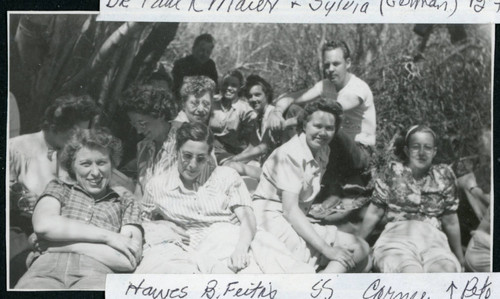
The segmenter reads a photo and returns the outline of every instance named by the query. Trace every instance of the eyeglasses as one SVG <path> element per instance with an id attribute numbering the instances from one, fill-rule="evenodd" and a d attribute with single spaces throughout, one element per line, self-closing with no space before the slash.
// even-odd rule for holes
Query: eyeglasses
<path id="1" fill-rule="evenodd" d="M 194 156 L 192 153 L 188 152 L 182 152 L 181 150 L 181 159 L 183 163 L 190 163 L 194 157 L 197 164 L 203 164 L 208 161 L 208 156 L 206 155 L 200 155 Z"/>
<path id="2" fill-rule="evenodd" d="M 423 150 L 425 153 L 429 154 L 433 152 L 435 148 L 431 146 L 427 145 L 419 146 L 421 145 L 415 144 L 413 146 L 412 144 L 409 148 L 410 153 L 415 154 L 419 153 L 421 151 L 419 150 Z"/>
<path id="3" fill-rule="evenodd" d="M 206 101 L 194 100 L 196 101 L 191 101 L 187 102 L 187 104 L 189 107 L 189 108 L 193 110 L 198 108 L 200 105 L 201 103 L 202 108 L 207 109 L 209 109 L 211 107 L 211 103 L 210 101 Z"/>

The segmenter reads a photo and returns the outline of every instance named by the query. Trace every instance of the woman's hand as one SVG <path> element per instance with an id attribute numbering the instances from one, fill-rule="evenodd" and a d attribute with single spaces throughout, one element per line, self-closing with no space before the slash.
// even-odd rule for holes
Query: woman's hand
<path id="1" fill-rule="evenodd" d="M 115 249 L 126 256 L 132 264 L 136 264 L 136 260 L 135 256 L 139 253 L 142 248 L 142 245 L 135 241 L 129 236 L 117 233 L 111 233 L 107 239 L 105 244 Z"/>
<path id="2" fill-rule="evenodd" d="M 340 246 L 331 246 L 324 252 L 323 253 L 324 256 L 330 260 L 339 262 L 340 264 L 348 270 L 354 269 L 356 266 L 356 264 L 354 260 L 354 249 L 346 247 Z"/>
<path id="3" fill-rule="evenodd" d="M 339 197 L 335 195 L 331 195 L 321 203 L 323 208 L 328 210 L 329 209 L 334 208 L 341 203 L 342 199 Z"/>
<path id="4" fill-rule="evenodd" d="M 245 268 L 249 265 L 250 261 L 250 256 L 247 250 L 237 248 L 231 255 L 230 258 L 228 267 L 234 272 L 236 273 Z"/>
<path id="5" fill-rule="evenodd" d="M 267 125 L 268 129 L 273 130 L 281 130 L 284 126 L 285 121 L 283 117 L 282 112 L 277 109 L 274 109 L 270 114 L 267 121 Z"/>

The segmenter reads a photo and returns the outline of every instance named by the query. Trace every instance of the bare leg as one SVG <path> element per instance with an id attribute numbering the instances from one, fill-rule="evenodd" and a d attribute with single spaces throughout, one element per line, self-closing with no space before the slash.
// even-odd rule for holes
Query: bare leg
<path id="1" fill-rule="evenodd" d="M 368 272 L 371 268 L 371 264 L 370 262 L 369 255 L 370 249 L 368 243 L 362 239 L 351 234 L 345 233 L 337 230 L 337 237 L 336 235 L 335 245 L 353 249 L 353 258 L 356 265 L 354 269 L 351 269 L 347 272 L 358 273 Z M 343 273 L 348 270 L 336 261 L 331 261 L 324 270 L 325 273 Z"/>

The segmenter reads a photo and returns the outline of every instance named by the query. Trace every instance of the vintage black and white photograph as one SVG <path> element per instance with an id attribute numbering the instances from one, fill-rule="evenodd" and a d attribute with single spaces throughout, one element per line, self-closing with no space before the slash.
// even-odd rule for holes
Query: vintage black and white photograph
<path id="1" fill-rule="evenodd" d="M 177 274 L 409 273 L 491 272 L 491 164 L 493 25 L 449 24 L 329 24 L 114 22 L 96 21 L 97 13 L 9 13 L 9 47 L 8 150 L 7 269 L 8 285 L 11 290 L 104 290 L 107 273 Z"/>

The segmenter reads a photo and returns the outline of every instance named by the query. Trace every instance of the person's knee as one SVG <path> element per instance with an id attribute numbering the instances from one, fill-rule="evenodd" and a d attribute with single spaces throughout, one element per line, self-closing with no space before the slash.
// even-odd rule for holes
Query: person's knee
<path id="1" fill-rule="evenodd" d="M 443 273 L 455 272 L 457 271 L 455 263 L 449 260 L 442 260 L 434 262 L 429 266 L 428 272 L 433 273 Z"/>
<path id="2" fill-rule="evenodd" d="M 402 273 L 423 273 L 424 271 L 422 267 L 418 265 L 410 264 L 412 265 L 406 265 L 402 267 L 401 268 L 399 272 Z"/>

